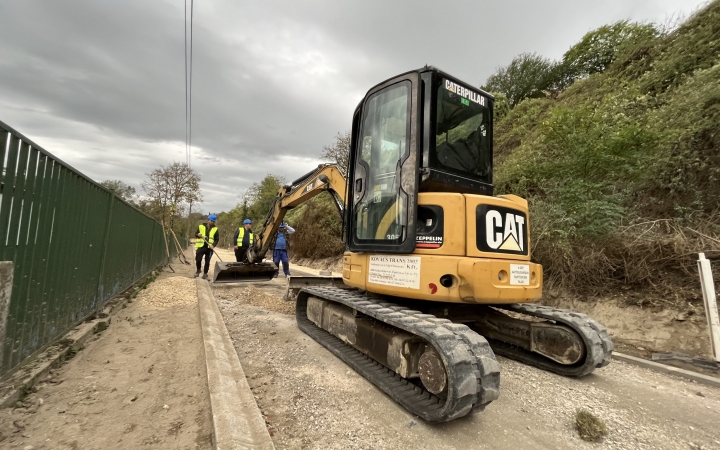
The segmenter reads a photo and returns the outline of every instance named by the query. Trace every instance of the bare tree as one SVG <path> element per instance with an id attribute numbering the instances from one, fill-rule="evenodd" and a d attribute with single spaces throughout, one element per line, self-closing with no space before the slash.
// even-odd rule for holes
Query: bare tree
<path id="1" fill-rule="evenodd" d="M 321 158 L 337 164 L 341 172 L 345 175 L 347 174 L 347 168 L 349 160 L 351 141 L 351 133 L 349 130 L 342 133 L 338 133 L 335 138 L 335 142 L 328 146 L 324 146 L 321 154 Z"/>
<path id="2" fill-rule="evenodd" d="M 180 217 L 190 205 L 196 205 L 204 200 L 199 185 L 201 179 L 199 175 L 185 163 L 174 162 L 167 167 L 163 166 L 147 175 L 148 179 L 142 183 L 142 187 L 147 195 L 157 207 L 157 218 L 172 228 L 175 217 Z"/>

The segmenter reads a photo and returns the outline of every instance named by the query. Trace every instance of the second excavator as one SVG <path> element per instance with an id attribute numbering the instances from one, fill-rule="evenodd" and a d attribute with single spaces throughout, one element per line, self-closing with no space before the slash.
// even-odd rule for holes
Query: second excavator
<path id="1" fill-rule="evenodd" d="M 426 67 L 393 77 L 371 88 L 354 112 L 349 165 L 345 176 L 336 165 L 326 164 L 281 189 L 244 263 L 234 263 L 216 268 L 216 276 L 232 281 L 268 277 L 276 270 L 274 264 L 262 262 L 287 211 L 325 191 L 332 195 L 344 222 L 345 251 L 341 284 L 313 284 L 298 290 L 296 312 L 299 327 L 412 413 L 432 422 L 445 422 L 481 410 L 499 396 L 500 370 L 496 353 L 564 376 L 580 377 L 608 364 L 614 347 L 604 326 L 585 315 L 535 304 L 542 297 L 543 267 L 530 261 L 531 236 L 527 201 L 514 195 L 493 195 L 493 97 L 435 68 Z"/>

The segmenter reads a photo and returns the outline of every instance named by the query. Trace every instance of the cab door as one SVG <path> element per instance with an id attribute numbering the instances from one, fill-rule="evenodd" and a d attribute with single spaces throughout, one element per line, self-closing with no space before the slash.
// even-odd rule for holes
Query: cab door
<path id="1" fill-rule="evenodd" d="M 348 204 L 346 218 L 348 225 L 348 244 L 350 251 L 358 252 L 412 253 L 415 248 L 417 206 L 418 160 L 420 116 L 419 75 L 413 72 L 392 79 L 372 89 L 358 108 L 354 118 L 349 169 Z"/>

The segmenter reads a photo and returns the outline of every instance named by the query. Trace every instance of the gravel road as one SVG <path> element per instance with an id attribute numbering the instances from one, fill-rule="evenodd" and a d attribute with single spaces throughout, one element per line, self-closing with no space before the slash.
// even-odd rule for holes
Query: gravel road
<path id="1" fill-rule="evenodd" d="M 364 448 L 509 449 L 720 449 L 720 390 L 618 362 L 581 379 L 568 379 L 499 357 L 502 370 L 501 397 L 481 413 L 440 425 L 426 423 L 410 414 L 298 329 L 288 304 L 282 301 L 284 279 L 248 287 L 215 287 L 214 292 L 244 369 L 277 448 Z M 605 421 L 610 433 L 600 445 L 581 441 L 574 428 L 574 413 L 579 408 L 587 409 Z"/>

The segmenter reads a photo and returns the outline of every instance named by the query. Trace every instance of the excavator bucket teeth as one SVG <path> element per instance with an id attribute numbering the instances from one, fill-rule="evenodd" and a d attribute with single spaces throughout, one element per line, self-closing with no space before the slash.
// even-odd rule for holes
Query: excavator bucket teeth
<path id="1" fill-rule="evenodd" d="M 216 262 L 213 279 L 213 283 L 224 283 L 268 281 L 272 279 L 277 270 L 277 266 L 273 263 L 267 262 L 255 264 L 240 263 L 234 262 Z"/>

